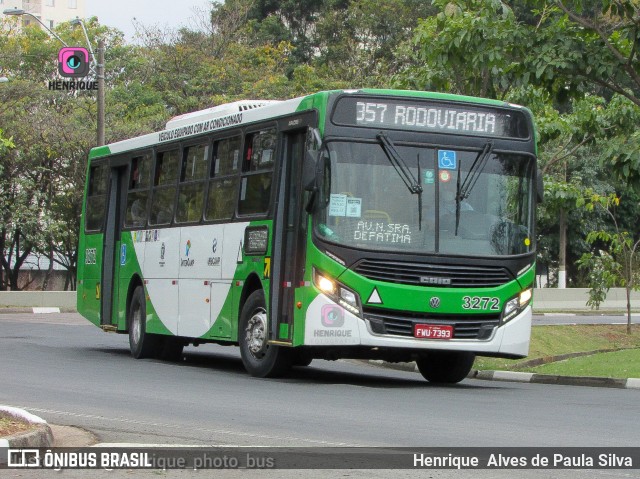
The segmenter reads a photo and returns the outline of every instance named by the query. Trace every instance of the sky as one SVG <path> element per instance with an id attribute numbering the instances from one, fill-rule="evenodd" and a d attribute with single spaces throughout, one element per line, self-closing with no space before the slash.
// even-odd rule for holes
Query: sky
<path id="1" fill-rule="evenodd" d="M 195 16 L 194 8 L 209 10 L 211 0 L 86 0 L 86 17 L 97 16 L 101 24 L 119 29 L 125 33 L 126 42 L 133 42 L 135 31 L 133 19 L 146 26 L 158 26 L 164 28 L 177 29 L 182 26 L 186 26 L 193 23 Z"/>

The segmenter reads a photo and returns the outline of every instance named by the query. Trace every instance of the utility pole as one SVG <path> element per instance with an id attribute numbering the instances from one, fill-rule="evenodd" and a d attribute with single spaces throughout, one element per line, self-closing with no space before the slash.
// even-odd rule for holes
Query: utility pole
<path id="1" fill-rule="evenodd" d="M 98 40 L 97 53 L 97 58 L 96 73 L 98 85 L 97 97 L 97 146 L 101 146 L 105 144 L 105 81 L 104 40 Z"/>

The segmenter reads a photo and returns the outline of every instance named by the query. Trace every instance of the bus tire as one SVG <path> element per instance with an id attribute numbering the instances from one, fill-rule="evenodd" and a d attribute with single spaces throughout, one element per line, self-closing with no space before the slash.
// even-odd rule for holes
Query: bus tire
<path id="1" fill-rule="evenodd" d="M 241 310 L 238 334 L 239 345 L 243 364 L 248 373 L 255 377 L 267 378 L 281 376 L 291 367 L 290 349 L 268 344 L 268 321 L 266 310 L 264 294 L 262 290 L 255 290 L 247 299 Z"/>
<path id="2" fill-rule="evenodd" d="M 163 338 L 160 350 L 160 359 L 173 362 L 178 362 L 182 360 L 183 356 L 183 351 L 185 344 L 181 339 L 174 337 L 168 336 Z"/>
<path id="3" fill-rule="evenodd" d="M 470 352 L 448 351 L 431 351 L 416 360 L 417 368 L 425 379 L 433 383 L 452 384 L 460 382 L 467 377 L 473 365 L 475 358 L 475 354 Z"/>
<path id="4" fill-rule="evenodd" d="M 155 357 L 158 351 L 160 344 L 160 337 L 146 332 L 146 303 L 143 286 L 137 286 L 133 293 L 129 307 L 128 314 L 128 318 L 129 342 L 131 354 L 135 359 L 139 359 Z"/>
<path id="5" fill-rule="evenodd" d="M 308 353 L 298 350 L 294 350 L 292 356 L 292 365 L 299 367 L 305 367 L 310 365 L 314 358 Z"/>

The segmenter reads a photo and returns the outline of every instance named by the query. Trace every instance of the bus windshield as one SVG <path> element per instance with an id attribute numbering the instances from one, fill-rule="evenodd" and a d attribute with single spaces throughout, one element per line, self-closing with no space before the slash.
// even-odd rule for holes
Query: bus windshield
<path id="1" fill-rule="evenodd" d="M 526 154 L 500 153 L 482 145 L 476 150 L 394 145 L 410 174 L 423 189 L 418 196 L 403 180 L 403 169 L 389 157 L 383 143 L 332 141 L 327 143 L 328 156 L 326 160 L 322 198 L 314 219 L 317 234 L 327 241 L 350 247 L 381 251 L 472 256 L 492 256 L 525 254 L 534 251 L 533 223 L 534 157 Z"/>

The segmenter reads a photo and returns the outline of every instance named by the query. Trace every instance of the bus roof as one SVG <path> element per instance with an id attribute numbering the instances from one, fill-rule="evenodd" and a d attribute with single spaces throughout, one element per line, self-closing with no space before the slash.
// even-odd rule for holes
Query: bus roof
<path id="1" fill-rule="evenodd" d="M 219 117 L 251 110 L 282 102 L 278 100 L 244 100 L 220 105 L 202 110 L 179 115 L 174 117 L 167 122 L 165 129 L 170 129 L 188 125 L 192 123 L 196 123 L 203 119 Z"/>
<path id="2" fill-rule="evenodd" d="M 94 148 L 90 151 L 89 158 L 96 158 L 143 148 L 147 148 L 164 143 L 231 127 L 279 117 L 299 111 L 312 108 L 318 98 L 325 98 L 332 93 L 381 95 L 406 97 L 410 96 L 427 99 L 473 103 L 522 109 L 526 109 L 522 107 L 497 100 L 443 93 L 420 91 L 383 89 L 355 89 L 351 90 L 339 90 L 319 92 L 314 94 L 283 101 L 275 100 L 252 100 L 238 101 L 209 108 L 177 116 L 168 121 L 164 130 Z"/>

